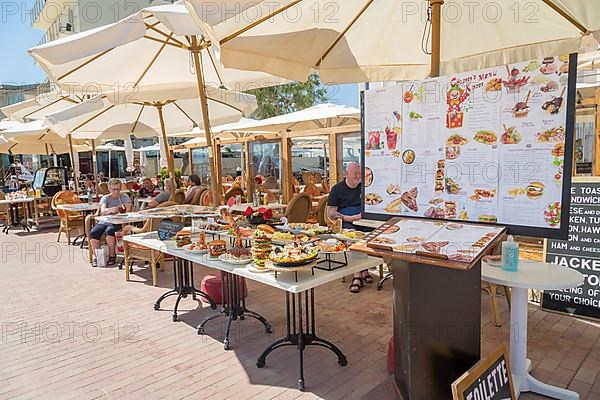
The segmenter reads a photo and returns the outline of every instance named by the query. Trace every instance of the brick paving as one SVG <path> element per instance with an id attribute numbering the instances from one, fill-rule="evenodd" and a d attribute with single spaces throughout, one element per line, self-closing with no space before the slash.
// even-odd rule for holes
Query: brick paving
<path id="1" fill-rule="evenodd" d="M 347 283 L 335 282 L 316 290 L 318 333 L 338 345 L 348 357 L 349 366 L 339 367 L 334 356 L 326 350 L 312 347 L 305 353 L 307 390 L 303 393 L 296 389 L 298 365 L 297 352 L 291 347 L 277 350 L 271 354 L 264 369 L 255 368 L 256 358 L 271 341 L 282 335 L 285 328 L 284 297 L 283 292 L 249 281 L 248 307 L 266 316 L 273 325 L 275 334 L 264 334 L 259 323 L 251 319 L 234 322 L 231 351 L 224 351 L 221 343 L 224 319 L 213 321 L 207 336 L 197 336 L 195 326 L 212 311 L 188 298 L 181 303 L 180 322 L 172 323 L 170 310 L 175 298 L 164 301 L 164 310 L 153 311 L 153 303 L 172 283 L 170 264 L 159 275 L 159 287 L 152 287 L 150 268 L 136 268 L 131 282 L 124 282 L 124 272 L 115 268 L 92 269 L 86 262 L 84 250 L 55 242 L 56 233 L 48 232 L 26 234 L 13 230 L 9 235 L 0 237 L 0 266 L 3 278 L 0 293 L 0 317 L 2 339 L 0 343 L 0 399 L 180 399 L 370 399 L 395 399 L 386 365 L 387 343 L 391 333 L 391 281 L 382 293 L 371 284 L 357 295 L 347 292 Z M 533 363 L 533 375 L 544 381 L 579 392 L 582 399 L 600 400 L 600 324 L 545 312 L 531 303 L 529 310 L 530 332 L 529 356 Z M 509 338 L 508 312 L 505 301 L 500 301 L 504 326 L 498 329 L 493 325 L 490 303 L 483 293 L 483 354 Z M 195 268 L 197 286 L 209 269 Z M 544 397 L 525 394 L 520 399 L 540 399 Z"/>

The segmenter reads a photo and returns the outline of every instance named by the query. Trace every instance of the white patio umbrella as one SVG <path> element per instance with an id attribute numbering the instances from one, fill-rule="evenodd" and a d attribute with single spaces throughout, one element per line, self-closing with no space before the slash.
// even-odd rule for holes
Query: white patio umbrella
<path id="1" fill-rule="evenodd" d="M 83 95 L 71 95 L 59 90 L 54 90 L 49 92 L 40 94 L 33 98 L 17 103 L 0 108 L 0 111 L 13 121 L 24 122 L 39 119 L 44 119 L 46 115 L 59 111 L 65 108 L 84 101 L 87 97 Z"/>
<path id="2" fill-rule="evenodd" d="M 335 2 L 328 0 L 283 0 L 274 3 L 268 0 L 224 0 L 216 3 L 208 0 L 185 0 L 186 5 L 200 25 L 212 24 L 221 45 L 221 59 L 225 66 L 267 72 L 290 79 L 305 80 L 310 71 L 318 71 L 322 81 L 337 83 L 418 79 L 439 75 L 439 65 L 444 73 L 470 70 L 578 51 L 583 35 L 592 34 L 597 37 L 600 26 L 600 8 L 596 2 L 587 0 L 484 0 L 480 2 L 431 0 L 347 0 Z M 431 36 L 431 56 L 423 49 Z M 226 12 L 232 9 L 243 11 L 238 16 Z"/>
<path id="3" fill-rule="evenodd" d="M 11 127 L 6 129 L 1 132 L 4 143 L 0 145 L 0 152 L 14 154 L 45 154 L 43 155 L 70 153 L 74 160 L 74 152 L 81 151 L 86 151 L 90 148 L 82 141 L 74 141 L 72 153 L 68 140 L 58 135 L 44 125 L 43 121 L 38 120 L 27 123 L 22 123 L 14 122 Z"/>
<path id="4" fill-rule="evenodd" d="M 140 151 L 139 160 L 140 158 L 139 164 L 140 162 L 140 168 L 142 171 L 143 174 L 148 166 L 148 163 L 146 153 L 145 151 Z"/>
<path id="5" fill-rule="evenodd" d="M 133 146 L 130 135 L 125 141 L 125 153 L 127 164 L 126 171 L 130 172 L 134 171 L 134 157 Z"/>
<path id="6" fill-rule="evenodd" d="M 166 142 L 162 137 L 159 137 L 159 166 L 160 168 L 167 167 L 168 163 L 168 159 L 169 157 Z"/>
<path id="7" fill-rule="evenodd" d="M 111 157 L 113 152 L 122 151 L 126 151 L 125 147 L 115 145 L 114 143 L 105 143 L 96 147 L 95 151 L 108 152 L 108 176 L 109 180 L 112 177 L 111 172 L 111 163 L 112 157 Z"/>
<path id="8" fill-rule="evenodd" d="M 136 88 L 149 85 L 166 85 L 176 82 L 196 85 L 199 89 L 197 107 L 202 108 L 204 125 L 209 127 L 209 114 L 204 90 L 205 86 L 225 87 L 237 90 L 243 90 L 282 83 L 282 79 L 262 73 L 224 69 L 219 61 L 219 48 L 209 26 L 195 24 L 183 3 L 161 6 L 149 7 L 118 22 L 60 39 L 29 50 L 30 54 L 45 71 L 51 80 L 60 86 L 80 90 L 92 83 L 105 92 L 110 92 L 116 87 Z M 206 129 L 207 142 L 212 143 L 210 129 Z M 211 152 L 211 173 L 215 175 L 214 162 Z M 214 193 L 218 196 L 217 185 L 213 178 L 215 188 Z"/>

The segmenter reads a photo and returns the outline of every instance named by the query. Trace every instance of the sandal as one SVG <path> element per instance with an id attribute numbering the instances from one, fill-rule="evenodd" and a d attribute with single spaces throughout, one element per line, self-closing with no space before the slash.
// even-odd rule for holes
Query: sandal
<path id="1" fill-rule="evenodd" d="M 97 259 L 95 259 L 91 262 L 91 266 L 93 267 L 97 267 Z"/>
<path id="2" fill-rule="evenodd" d="M 363 270 L 365 271 L 361 271 L 361 276 L 362 280 L 366 283 L 373 283 L 373 277 L 369 274 L 368 270 Z"/>
<path id="3" fill-rule="evenodd" d="M 116 261 L 116 256 L 109 256 L 108 259 L 107 265 L 115 265 Z"/>
<path id="4" fill-rule="evenodd" d="M 353 277 L 352 282 L 349 287 L 349 291 L 352 293 L 356 293 L 360 292 L 361 287 L 363 287 L 364 286 L 362 278 L 358 277 Z M 357 282 L 359 283 L 354 283 Z"/>

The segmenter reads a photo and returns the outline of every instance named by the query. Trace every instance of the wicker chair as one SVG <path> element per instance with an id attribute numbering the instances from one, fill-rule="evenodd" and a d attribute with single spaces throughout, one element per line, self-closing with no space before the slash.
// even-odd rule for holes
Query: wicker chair
<path id="1" fill-rule="evenodd" d="M 305 193 L 295 194 L 289 203 L 283 215 L 282 216 L 287 218 L 290 223 L 306 222 L 310 212 L 312 205 L 312 201 L 311 196 Z"/>
<path id="2" fill-rule="evenodd" d="M 80 236 L 84 231 L 84 217 L 78 212 L 71 212 L 58 209 L 57 206 L 63 204 L 75 204 L 80 203 L 80 200 L 76 193 L 69 191 L 60 191 L 53 196 L 51 203 L 51 207 L 58 214 L 60 221 L 59 231 L 58 233 L 57 242 L 59 242 L 62 232 L 66 233 L 69 245 L 71 242 L 71 236 L 70 234 L 73 229 L 78 229 Z"/>
<path id="3" fill-rule="evenodd" d="M 95 220 L 96 216 L 95 214 L 90 214 L 85 217 L 84 223 L 84 227 L 86 235 L 86 236 L 89 240 L 90 237 L 90 233 L 92 228 L 95 224 Z M 93 262 L 94 256 L 92 247 L 90 242 L 90 244 L 88 244 L 88 260 L 91 264 Z M 106 244 L 105 235 L 103 235 L 100 240 L 101 245 Z"/>
<path id="4" fill-rule="evenodd" d="M 161 270 L 164 263 L 163 253 L 159 251 L 150 249 L 146 247 L 125 241 L 123 241 L 124 253 L 124 257 L 125 277 L 126 281 L 130 281 L 130 267 L 133 261 L 137 260 L 147 262 L 150 264 L 152 273 L 152 281 L 154 287 L 158 285 L 157 265 L 160 264 Z M 160 219 L 150 218 L 145 223 L 143 227 L 139 228 L 129 225 L 125 226 L 123 229 L 123 236 L 134 233 L 144 233 L 157 230 Z"/>
<path id="5" fill-rule="evenodd" d="M 200 205 L 200 202 L 202 194 L 207 190 L 209 190 L 205 187 L 201 187 L 201 188 L 197 190 L 195 194 L 190 203 L 192 205 Z"/>
<path id="6" fill-rule="evenodd" d="M 224 198 L 225 204 L 232 197 L 240 196 L 244 197 L 244 192 L 242 188 L 238 186 L 233 186 L 224 194 Z"/>
<path id="7" fill-rule="evenodd" d="M 200 205 L 203 206 L 213 206 L 214 204 L 213 193 L 212 189 L 207 189 L 209 190 L 204 191 L 201 196 L 200 199 Z"/>
<path id="8" fill-rule="evenodd" d="M 302 193 L 305 193 L 313 197 L 322 195 L 318 187 L 313 183 L 310 183 L 306 185 L 303 190 Z"/>
<path id="9" fill-rule="evenodd" d="M 321 182 L 321 192 L 324 193 L 329 193 L 330 191 L 330 187 L 329 183 L 327 179 L 323 179 Z"/>
<path id="10" fill-rule="evenodd" d="M 317 211 L 317 221 L 320 226 L 327 226 L 326 212 L 327 206 L 328 195 L 322 196 L 318 203 L 316 213 Z"/>
<path id="11" fill-rule="evenodd" d="M 3 221 L 3 225 L 7 225 L 10 223 L 10 219 L 8 205 L 4 204 L 0 206 L 0 217 Z M 0 191 L 0 200 L 5 200 L 6 196 L 5 196 L 4 192 Z"/>
<path id="12" fill-rule="evenodd" d="M 101 195 L 109 194 L 110 190 L 109 192 L 108 184 L 106 182 L 102 182 L 97 185 L 97 192 L 100 196 Z"/>
<path id="13" fill-rule="evenodd" d="M 177 204 L 181 205 L 185 203 L 185 197 L 186 199 L 185 190 L 183 189 L 177 189 L 171 196 L 168 201 L 172 201 Z"/>

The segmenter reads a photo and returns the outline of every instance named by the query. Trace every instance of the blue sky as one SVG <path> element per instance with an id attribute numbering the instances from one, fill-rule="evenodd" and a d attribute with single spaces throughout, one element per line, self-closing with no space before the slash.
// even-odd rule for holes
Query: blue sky
<path id="1" fill-rule="evenodd" d="M 5 56 L 0 63 L 0 83 L 9 84 L 18 84 L 35 83 L 45 80 L 45 75 L 40 68 L 36 66 L 25 50 L 36 45 L 43 36 L 43 31 L 31 28 L 27 12 L 32 8 L 34 0 L 0 0 L 0 37 L 2 41 L 1 50 Z M 356 84 L 340 85 L 328 87 L 328 92 L 331 102 L 356 107 L 358 106 L 358 90 Z"/>

